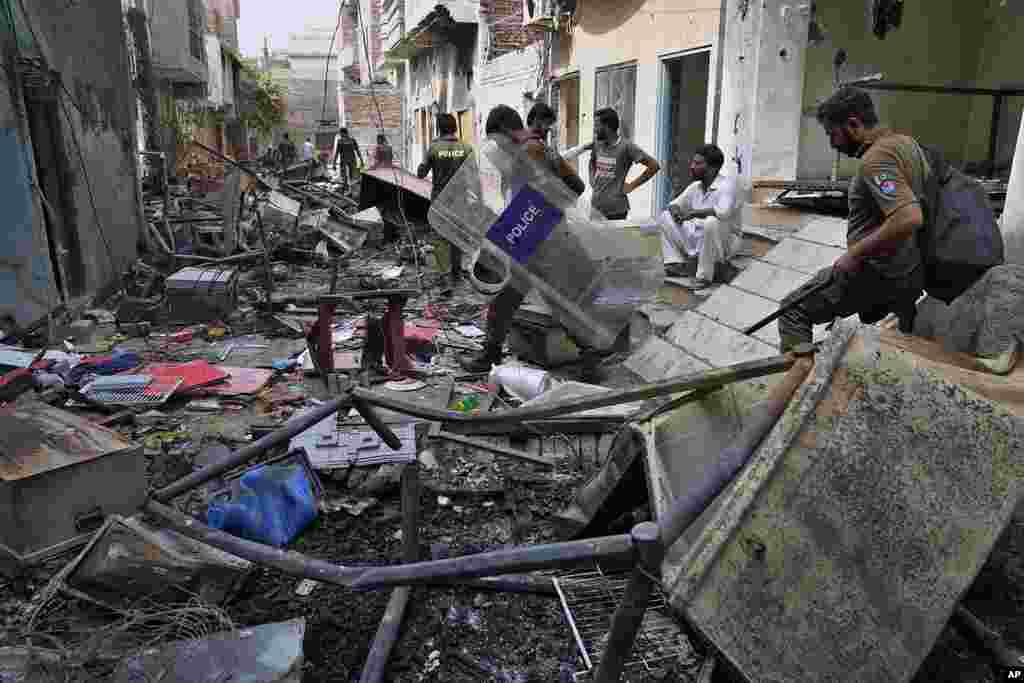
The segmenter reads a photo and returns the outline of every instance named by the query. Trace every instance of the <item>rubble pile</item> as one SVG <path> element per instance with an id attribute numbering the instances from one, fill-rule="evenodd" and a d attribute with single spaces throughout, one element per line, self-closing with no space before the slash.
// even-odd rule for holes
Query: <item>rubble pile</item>
<path id="1" fill-rule="evenodd" d="M 371 178 L 373 200 L 336 181 L 316 164 L 295 166 L 279 176 L 215 158 L 217 169 L 201 168 L 183 185 L 155 172 L 146 184 L 147 252 L 126 271 L 119 294 L 63 308 L 41 324 L 10 332 L 0 348 L 0 488 L 17 524 L 0 539 L 5 648 L 0 649 L 0 672 L 33 680 L 211 680 L 298 681 L 357 680 L 432 681 L 589 681 L 609 644 L 612 615 L 627 583 L 629 566 L 487 574 L 366 593 L 308 567 L 314 558 L 338 572 L 449 558 L 628 532 L 653 517 L 631 429 L 729 382 L 788 369 L 778 358 L 748 372 L 698 388 L 692 373 L 675 385 L 656 367 L 678 368 L 648 351 L 659 338 L 651 314 L 677 305 L 667 295 L 632 320 L 628 344 L 580 382 L 580 353 L 566 351 L 567 335 L 542 300 L 528 297 L 509 343 L 518 358 L 478 376 L 464 373 L 457 357 L 482 349 L 487 300 L 438 264 L 425 212 L 397 177 L 389 193 L 385 174 Z M 652 600 L 648 615 L 665 637 L 641 636 L 623 681 L 711 681 L 714 649 Z M 1007 572 L 1018 571 L 1024 540 L 1015 524 L 971 595 L 977 607 Z M 968 656 L 968 641 L 948 630 L 939 645 Z M 1003 599 L 1021 604 L 1019 589 L 1004 586 Z M 163 506 L 193 521 L 176 527 Z M 346 398 L 373 395 L 375 408 Z M 223 182 L 201 180 L 218 172 Z"/>

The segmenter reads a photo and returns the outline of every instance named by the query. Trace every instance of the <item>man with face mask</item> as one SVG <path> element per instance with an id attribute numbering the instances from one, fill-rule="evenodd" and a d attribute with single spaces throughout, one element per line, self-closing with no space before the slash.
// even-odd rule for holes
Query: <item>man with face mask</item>
<path id="1" fill-rule="evenodd" d="M 689 167 L 693 182 L 677 197 L 657 219 L 662 233 L 662 244 L 666 275 L 680 277 L 693 274 L 692 269 L 696 268 L 696 288 L 705 288 L 713 282 L 717 271 L 727 278 L 728 259 L 738 251 L 742 239 L 736 202 L 734 179 L 719 174 L 725 160 L 722 152 L 716 145 L 703 145 L 696 150 Z"/>
<path id="2" fill-rule="evenodd" d="M 923 291 L 924 269 L 916 233 L 923 225 L 922 203 L 931 169 L 925 153 L 915 139 L 880 126 L 872 99 L 865 90 L 845 86 L 818 107 L 817 118 L 829 137 L 832 148 L 848 156 L 862 160 L 861 167 L 850 182 L 847 251 L 830 267 L 819 271 L 813 279 L 783 299 L 783 305 L 797 300 L 808 291 L 824 287 L 795 304 L 781 316 L 778 322 L 782 351 L 812 340 L 812 326 L 855 314 L 868 324 L 879 321 L 891 312 L 899 316 L 900 330 L 908 334 L 913 328 L 916 301 Z"/>
<path id="3" fill-rule="evenodd" d="M 627 196 L 654 176 L 660 169 L 659 163 L 631 141 L 623 138 L 619 132 L 620 122 L 617 112 L 610 108 L 603 108 L 594 113 L 594 131 L 595 141 L 592 146 L 589 167 L 592 190 L 591 203 L 593 210 L 608 220 L 623 220 L 627 218 L 630 207 Z M 631 182 L 626 179 L 633 164 L 642 164 L 645 168 L 641 175 Z"/>

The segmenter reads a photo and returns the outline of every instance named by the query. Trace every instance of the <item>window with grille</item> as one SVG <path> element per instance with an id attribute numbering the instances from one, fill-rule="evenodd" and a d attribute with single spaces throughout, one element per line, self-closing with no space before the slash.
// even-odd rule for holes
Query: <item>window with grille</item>
<path id="1" fill-rule="evenodd" d="M 622 137 L 631 139 L 634 135 L 636 78 L 637 68 L 636 63 L 631 63 L 598 68 L 595 75 L 595 111 L 608 107 L 614 109 L 619 116 L 620 126 L 619 131 Z"/>
<path id="2" fill-rule="evenodd" d="M 189 47 L 191 56 L 197 60 L 206 63 L 204 38 L 206 25 L 206 15 L 202 0 L 188 0 L 189 38 Z"/>

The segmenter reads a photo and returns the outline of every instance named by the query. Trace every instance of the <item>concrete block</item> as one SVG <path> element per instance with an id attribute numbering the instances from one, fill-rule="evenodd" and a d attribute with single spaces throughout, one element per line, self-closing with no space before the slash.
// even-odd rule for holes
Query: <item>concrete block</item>
<path id="1" fill-rule="evenodd" d="M 737 331 L 700 314 L 693 312 L 686 312 L 667 332 L 666 337 L 671 343 L 684 349 L 692 355 L 701 359 L 715 367 L 719 367 L 772 356 L 777 354 L 777 347 L 755 338 L 743 335 Z"/>
<path id="2" fill-rule="evenodd" d="M 833 217 L 824 217 L 812 222 L 794 236 L 799 239 L 841 249 L 845 249 L 847 245 L 847 220 Z"/>
<path id="3" fill-rule="evenodd" d="M 774 312 L 777 308 L 777 302 L 736 288 L 729 285 L 723 285 L 699 308 L 698 312 L 738 331 L 742 330 Z M 757 338 L 777 347 L 779 340 L 776 323 L 773 323 L 754 334 Z"/>
<path id="4" fill-rule="evenodd" d="M 747 269 L 734 280 L 729 285 L 777 302 L 782 300 L 785 296 L 811 278 L 808 274 L 762 261 L 753 261 Z"/>
<path id="5" fill-rule="evenodd" d="M 625 368 L 637 375 L 647 382 L 656 382 L 670 377 L 697 372 L 711 368 L 709 364 L 688 354 L 683 350 L 659 337 L 653 335 L 623 363 Z"/>
<path id="6" fill-rule="evenodd" d="M 810 274 L 814 274 L 818 269 L 831 265 L 845 250 L 793 238 L 784 241 L 762 258 L 771 263 Z"/>

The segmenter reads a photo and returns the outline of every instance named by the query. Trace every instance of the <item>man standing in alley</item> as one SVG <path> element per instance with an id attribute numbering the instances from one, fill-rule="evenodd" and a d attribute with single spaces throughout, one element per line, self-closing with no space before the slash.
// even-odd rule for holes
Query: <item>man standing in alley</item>
<path id="1" fill-rule="evenodd" d="M 865 90 L 844 86 L 818 107 L 817 118 L 829 137 L 832 148 L 848 156 L 861 159 L 861 167 L 850 182 L 847 249 L 832 266 L 821 270 L 807 283 L 789 294 L 781 304 L 791 306 L 778 320 L 782 351 L 812 340 L 812 326 L 857 313 L 865 324 L 875 323 L 890 313 L 898 314 L 901 332 L 912 331 L 916 302 L 924 286 L 924 269 L 916 232 L 925 224 L 922 209 L 926 185 L 932 170 L 925 152 L 913 138 L 880 126 L 873 101 Z"/>
<path id="2" fill-rule="evenodd" d="M 341 160 L 341 170 L 346 188 L 350 188 L 352 184 L 358 176 L 360 166 L 365 166 L 359 143 L 350 136 L 347 128 L 341 126 L 335 146 L 334 160 L 333 162 L 336 172 Z"/>
<path id="3" fill-rule="evenodd" d="M 592 208 L 608 220 L 622 220 L 627 217 L 630 207 L 627 196 L 654 176 L 660 169 L 660 163 L 632 142 L 621 137 L 619 133 L 620 124 L 618 115 L 614 109 L 604 108 L 594 113 L 594 141 L 589 166 L 592 195 L 591 202 Z M 633 164 L 640 164 L 646 167 L 639 177 L 632 181 L 627 181 L 627 177 Z"/>
<path id="4" fill-rule="evenodd" d="M 383 134 L 377 134 L 377 145 L 374 164 L 374 168 L 393 165 L 393 150 L 388 141 L 387 137 Z"/>
<path id="5" fill-rule="evenodd" d="M 696 274 L 696 288 L 701 289 L 711 285 L 717 273 L 720 280 L 728 280 L 731 274 L 729 259 L 739 250 L 742 240 L 734 179 L 721 174 L 724 158 L 723 152 L 715 145 L 702 145 L 696 151 L 688 166 L 693 182 L 677 197 L 657 219 L 662 233 L 662 244 L 666 275 L 673 277 L 682 277 Z"/>
<path id="6" fill-rule="evenodd" d="M 308 136 L 303 144 L 302 157 L 302 161 L 305 162 L 311 161 L 314 157 L 315 149 L 314 145 L 312 141 Z"/>
<path id="7" fill-rule="evenodd" d="M 278 147 L 278 153 L 283 172 L 294 163 L 297 152 L 295 145 L 291 140 L 288 133 L 284 133 L 282 141 Z"/>
<path id="8" fill-rule="evenodd" d="M 435 200 L 465 161 L 473 157 L 474 151 L 472 146 L 457 139 L 457 122 L 450 113 L 437 114 L 436 123 L 439 136 L 432 142 L 424 160 L 417 169 L 417 177 L 423 178 L 432 173 L 431 201 Z M 447 242 L 439 242 L 437 246 L 447 245 L 450 263 L 450 277 L 453 284 L 461 278 L 461 267 L 462 253 L 454 244 Z"/>

